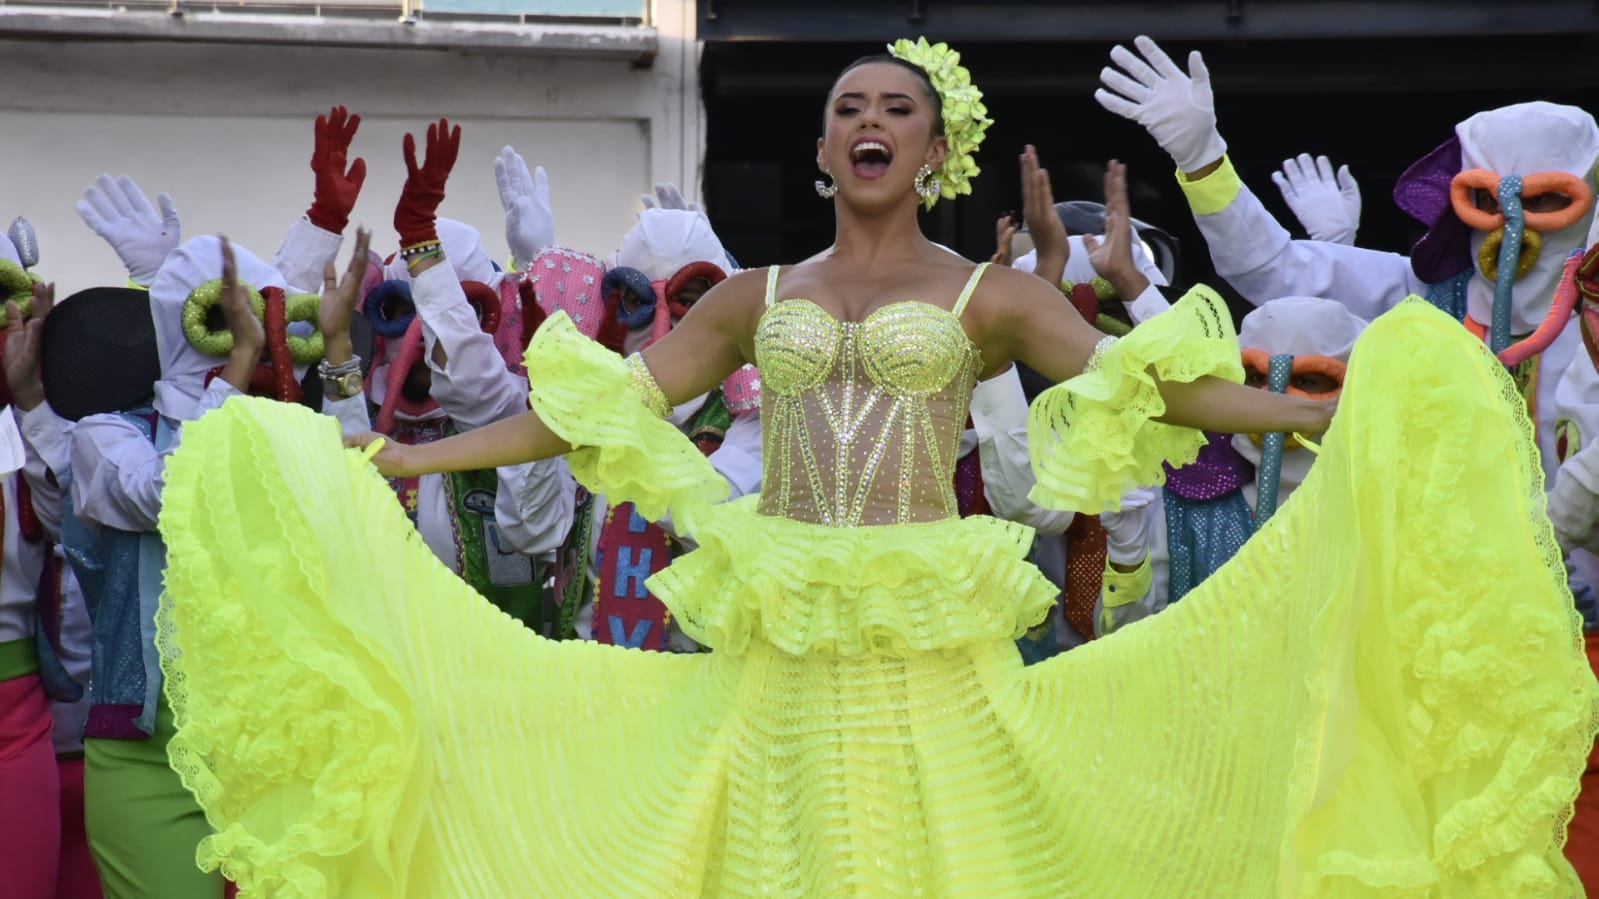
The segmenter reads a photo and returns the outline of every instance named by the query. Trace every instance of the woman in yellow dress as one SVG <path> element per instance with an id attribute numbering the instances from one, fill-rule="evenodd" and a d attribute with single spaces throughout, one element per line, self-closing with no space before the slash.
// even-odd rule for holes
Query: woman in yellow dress
<path id="1" fill-rule="evenodd" d="M 168 468 L 161 527 L 170 553 L 160 637 L 177 729 L 170 757 L 217 829 L 198 852 L 202 867 L 220 866 L 249 897 L 936 896 L 1552 896 L 1581 892 L 1558 849 L 1592 736 L 1597 701 L 1544 504 L 1529 427 L 1502 368 L 1453 320 L 1417 301 L 1372 324 L 1352 358 L 1341 410 L 1243 387 L 1236 340 L 1223 303 L 1202 288 L 1119 342 L 1105 339 L 1033 275 L 969 264 L 929 243 L 917 229 L 916 205 L 964 191 L 986 119 L 977 94 L 947 48 L 900 42 L 893 54 L 847 68 L 830 94 L 817 158 L 838 217 L 835 246 L 801 265 L 739 274 L 709 292 L 671 335 L 625 363 L 553 316 L 528 348 L 532 411 L 449 441 L 341 449 L 336 424 L 290 406 L 240 398 L 189 426 Z M 1012 641 L 1047 611 L 1056 591 L 1026 560 L 1027 527 L 955 514 L 951 471 L 974 379 L 1015 359 L 1063 382 L 1034 403 L 1030 436 L 1041 504 L 1098 513 L 1203 445 L 1201 430 L 1326 433 L 1321 460 L 1296 496 L 1229 564 L 1162 617 L 1027 669 Z M 565 452 L 578 479 L 692 533 L 699 545 L 649 584 L 708 654 L 682 656 L 541 640 L 440 567 L 394 504 L 383 474 L 488 468 Z M 766 478 L 761 495 L 716 505 L 725 487 L 696 448 L 660 417 L 749 361 L 762 370 Z M 1126 209 L 1111 209 L 1111 232 L 1126 234 Z"/>

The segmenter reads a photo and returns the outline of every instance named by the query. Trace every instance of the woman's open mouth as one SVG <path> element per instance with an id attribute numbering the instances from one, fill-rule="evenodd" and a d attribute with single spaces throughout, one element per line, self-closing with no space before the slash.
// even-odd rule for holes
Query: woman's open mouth
<path id="1" fill-rule="evenodd" d="M 872 180 L 882 177 L 888 170 L 893 156 L 884 142 L 868 139 L 856 143 L 851 149 L 851 161 L 853 174 L 859 179 Z"/>

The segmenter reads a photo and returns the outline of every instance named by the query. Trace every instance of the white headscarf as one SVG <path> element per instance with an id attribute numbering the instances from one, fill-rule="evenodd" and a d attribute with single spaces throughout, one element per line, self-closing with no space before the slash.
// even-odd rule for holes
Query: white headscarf
<path id="1" fill-rule="evenodd" d="M 204 377 L 209 370 L 225 363 L 225 359 L 203 355 L 189 343 L 182 330 L 182 311 L 185 302 L 195 287 L 222 276 L 221 242 L 217 237 L 205 235 L 188 239 L 167 256 L 150 287 L 151 310 L 154 321 L 162 376 L 155 386 L 155 408 L 163 415 L 180 421 L 191 420 L 197 416 L 199 401 L 205 390 Z M 289 292 L 284 278 L 277 270 L 238 244 L 233 244 L 239 280 L 258 290 L 273 286 Z"/>
<path id="2" fill-rule="evenodd" d="M 667 280 L 689 263 L 707 261 L 722 266 L 728 265 L 726 251 L 706 217 L 701 213 L 688 210 L 646 209 L 638 214 L 638 221 L 623 237 L 620 247 L 610 261 L 610 267 L 630 267 L 643 272 L 652 282 Z"/>
<path id="3" fill-rule="evenodd" d="M 1515 174 L 1525 177 L 1539 172 L 1564 171 L 1583 179 L 1591 190 L 1599 191 L 1594 169 L 1599 160 L 1599 128 L 1590 114 L 1578 108 L 1539 101 L 1508 106 L 1476 114 L 1457 125 L 1456 132 L 1461 145 L 1463 170 L 1485 169 L 1501 175 Z M 1513 284 L 1512 333 L 1526 334 L 1536 329 L 1548 314 L 1568 253 L 1583 246 L 1595 212 L 1591 208 L 1584 218 L 1561 230 L 1542 234 L 1543 247 L 1533 269 Z M 1480 323 L 1491 324 L 1495 283 L 1477 270 L 1467 288 L 1468 313 Z M 1487 233 L 1473 230 L 1470 241 L 1473 265 Z"/>
<path id="4" fill-rule="evenodd" d="M 1328 299 L 1308 297 L 1288 297 L 1269 301 L 1255 309 L 1244 318 L 1239 331 L 1240 348 L 1260 350 L 1270 355 L 1319 355 L 1331 357 L 1347 363 L 1356 341 L 1368 323 L 1352 314 L 1342 303 Z M 1284 450 L 1280 477 L 1279 502 L 1283 501 L 1303 481 L 1316 457 L 1308 450 L 1300 447 Z M 1237 434 L 1232 439 L 1233 448 L 1257 467 L 1260 463 L 1262 450 L 1252 442 L 1247 434 Z"/>

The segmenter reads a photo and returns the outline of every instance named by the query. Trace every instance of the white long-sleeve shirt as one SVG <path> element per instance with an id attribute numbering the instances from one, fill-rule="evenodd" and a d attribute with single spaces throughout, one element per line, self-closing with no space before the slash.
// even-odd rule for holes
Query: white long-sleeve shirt
<path id="1" fill-rule="evenodd" d="M 526 409 L 527 391 L 506 369 L 489 336 L 483 333 L 450 265 L 433 266 L 413 282 L 413 300 L 423 324 L 427 363 L 433 373 L 432 395 L 461 432 L 477 428 Z M 499 469 L 494 508 L 494 527 L 505 549 L 535 556 L 557 548 L 571 526 L 575 484 L 563 460 L 545 460 Z M 321 291 L 325 266 L 336 259 L 343 236 L 323 230 L 302 217 L 293 223 L 273 261 L 291 287 L 309 292 Z M 444 475 L 429 474 L 418 479 L 417 528 L 425 543 L 448 565 L 457 569 L 456 540 Z M 450 361 L 442 367 L 431 359 L 435 345 L 442 345 Z M 362 399 L 362 416 L 368 416 Z"/>
<path id="2" fill-rule="evenodd" d="M 325 265 L 335 261 L 342 244 L 342 234 L 326 231 L 311 223 L 308 218 L 303 216 L 294 222 L 273 259 L 273 266 L 284 278 L 286 284 L 296 291 L 320 295 L 324 285 Z"/>
<path id="3" fill-rule="evenodd" d="M 70 429 L 70 464 L 72 475 L 72 497 L 76 514 L 86 523 L 137 532 L 157 530 L 167 457 L 176 450 L 181 438 L 181 425 L 167 449 L 160 452 L 138 427 L 115 413 L 86 416 Z M 324 400 L 323 411 L 339 420 L 346 437 L 369 429 L 364 396 L 340 400 Z M 200 398 L 199 416 L 222 405 L 227 399 L 242 394 L 221 378 L 214 378 Z"/>
<path id="4" fill-rule="evenodd" d="M 27 480 L 36 510 L 44 508 L 39 520 L 48 535 L 47 519 L 53 507 L 57 533 L 59 528 L 61 491 L 48 481 L 42 456 L 27 442 L 24 432 L 24 463 L 19 472 L 7 473 L 0 480 L 0 496 L 3 500 L 0 525 L 4 550 L 0 563 L 0 643 L 33 638 L 37 618 L 36 598 L 40 575 L 46 560 L 46 540 L 30 542 L 23 538 L 19 518 L 18 474 Z M 2 413 L 16 418 L 15 410 L 8 408 Z"/>
<path id="5" fill-rule="evenodd" d="M 528 410 L 527 380 L 510 371 L 490 336 L 484 332 L 451 267 L 439 264 L 422 273 L 413 282 L 413 296 L 425 343 L 424 359 L 432 373 L 431 394 L 460 431 L 469 431 Z M 498 487 L 495 505 L 495 524 L 501 536 L 519 552 L 536 556 L 556 549 L 571 530 L 577 486 L 564 459 L 554 458 L 498 468 Z M 442 520 L 453 555 L 454 538 L 449 531 L 442 476 L 427 476 L 419 486 L 418 525 L 431 546 L 430 531 L 437 527 L 437 520 L 424 529 L 423 518 Z M 441 348 L 446 359 L 441 365 L 436 358 L 435 350 Z M 424 504 L 435 507 L 432 514 L 423 511 Z"/>
<path id="6" fill-rule="evenodd" d="M 84 689 L 81 699 L 73 703 L 51 701 L 51 709 L 54 720 L 53 741 L 57 754 L 83 750 L 82 732 L 89 708 L 89 686 L 92 658 L 92 627 L 84 594 L 61 548 L 57 546 L 41 564 L 56 566 L 59 572 L 60 607 L 59 660 L 70 677 Z M 46 401 L 20 416 L 20 429 L 30 454 L 36 455 L 40 464 L 37 471 L 31 465 L 23 470 L 31 490 L 34 510 L 48 539 L 58 543 L 65 496 L 59 485 L 70 463 L 70 423 L 59 417 Z"/>
<path id="7" fill-rule="evenodd" d="M 963 458 L 975 449 L 979 455 L 985 497 L 994 517 L 1014 521 L 1034 527 L 1040 534 L 1061 534 L 1069 527 L 1074 518 L 1074 513 L 1041 508 L 1028 500 L 1028 494 L 1036 482 L 1030 463 L 1027 438 L 1028 403 L 1016 368 L 1012 366 L 1005 371 L 975 386 L 970 408 L 973 427 L 963 433 L 959 454 Z"/>
<path id="8" fill-rule="evenodd" d="M 1425 296 L 1428 287 L 1414 274 L 1408 256 L 1325 242 L 1293 239 L 1242 181 L 1228 159 L 1217 172 L 1196 181 L 1179 180 L 1194 212 L 1195 220 L 1208 245 L 1216 272 L 1252 303 L 1258 304 L 1286 296 L 1314 296 L 1337 300 L 1358 316 L 1370 322 L 1411 295 Z M 1579 329 L 1573 321 L 1541 355 L 1536 392 L 1538 443 L 1547 480 L 1552 487 L 1559 459 L 1555 432 L 1558 383 L 1573 360 L 1583 355 Z"/>

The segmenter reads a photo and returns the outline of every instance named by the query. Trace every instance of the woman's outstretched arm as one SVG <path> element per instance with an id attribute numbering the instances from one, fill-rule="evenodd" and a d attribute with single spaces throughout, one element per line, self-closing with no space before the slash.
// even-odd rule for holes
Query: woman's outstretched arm
<path id="1" fill-rule="evenodd" d="M 764 273 L 752 272 L 734 276 L 706 293 L 688 314 L 668 335 L 643 353 L 644 359 L 661 390 L 674 405 L 709 391 L 745 362 L 743 347 L 760 308 Z M 561 455 L 574 447 L 550 429 L 534 411 L 528 411 L 467 433 L 423 445 L 405 446 L 387 440 L 372 461 L 386 477 L 409 477 L 427 473 L 491 469 Z M 349 438 L 347 446 L 366 447 L 383 435 L 368 433 Z"/>

